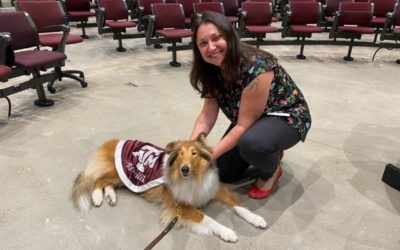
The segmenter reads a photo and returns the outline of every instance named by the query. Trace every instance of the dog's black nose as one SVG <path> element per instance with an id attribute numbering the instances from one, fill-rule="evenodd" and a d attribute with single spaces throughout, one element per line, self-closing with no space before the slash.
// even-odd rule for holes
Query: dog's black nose
<path id="1" fill-rule="evenodd" d="M 187 165 L 183 165 L 181 168 L 181 172 L 184 177 L 185 175 L 185 177 L 189 175 L 189 171 L 190 171 L 189 167 Z"/>

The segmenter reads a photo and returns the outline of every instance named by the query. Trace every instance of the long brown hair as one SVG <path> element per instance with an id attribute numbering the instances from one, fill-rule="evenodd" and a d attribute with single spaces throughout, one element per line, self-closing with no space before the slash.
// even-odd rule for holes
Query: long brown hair
<path id="1" fill-rule="evenodd" d="M 195 21 L 192 38 L 193 62 L 190 77 L 191 86 L 200 93 L 202 97 L 215 97 L 218 93 L 218 91 L 226 81 L 227 84 L 233 84 L 239 76 L 239 67 L 241 59 L 243 55 L 242 50 L 242 44 L 237 33 L 227 17 L 222 14 L 210 11 L 202 12 L 201 16 Z M 227 49 L 225 57 L 220 67 L 205 62 L 201 55 L 201 54 L 196 42 L 198 28 L 204 23 L 213 23 L 227 42 Z"/>

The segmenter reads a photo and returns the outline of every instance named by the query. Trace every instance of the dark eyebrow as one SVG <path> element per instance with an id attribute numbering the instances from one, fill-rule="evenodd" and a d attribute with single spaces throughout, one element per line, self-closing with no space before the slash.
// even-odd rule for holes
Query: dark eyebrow
<path id="1" fill-rule="evenodd" d="M 218 31 L 214 32 L 216 33 L 211 34 L 211 36 L 209 37 L 213 38 L 222 36 L 222 34 Z M 199 42 L 203 42 L 207 40 L 202 39 L 199 39 L 198 43 Z"/>

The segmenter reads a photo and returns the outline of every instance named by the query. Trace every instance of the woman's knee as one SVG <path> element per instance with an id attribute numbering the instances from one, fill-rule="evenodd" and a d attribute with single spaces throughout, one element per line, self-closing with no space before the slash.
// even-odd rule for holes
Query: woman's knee
<path id="1" fill-rule="evenodd" d="M 244 133 L 240 139 L 239 141 L 239 145 L 240 153 L 243 158 L 247 160 L 257 156 L 257 158 L 261 155 L 266 155 L 276 152 L 276 147 L 271 142 L 267 142 L 260 140 L 260 138 L 256 136 L 246 133 Z"/>

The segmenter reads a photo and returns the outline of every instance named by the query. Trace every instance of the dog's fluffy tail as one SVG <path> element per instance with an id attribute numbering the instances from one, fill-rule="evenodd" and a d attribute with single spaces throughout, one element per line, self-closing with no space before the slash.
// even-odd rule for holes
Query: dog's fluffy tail
<path id="1" fill-rule="evenodd" d="M 93 177 L 85 175 L 85 172 L 81 172 L 76 178 L 74 182 L 73 188 L 72 190 L 71 199 L 74 205 L 78 210 L 87 212 L 88 211 L 89 211 L 92 205 L 92 200 L 91 196 L 94 189 L 95 184 L 95 180 Z"/>

